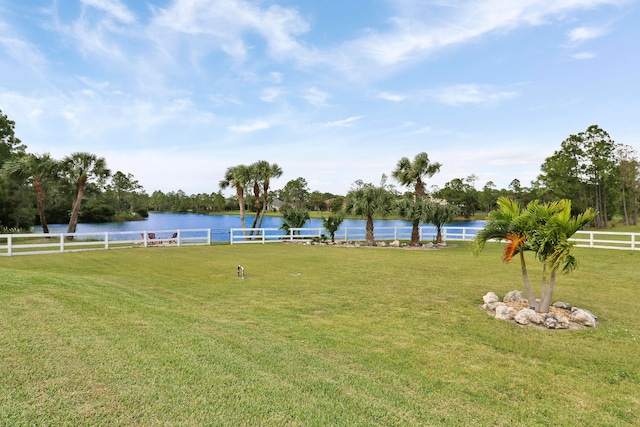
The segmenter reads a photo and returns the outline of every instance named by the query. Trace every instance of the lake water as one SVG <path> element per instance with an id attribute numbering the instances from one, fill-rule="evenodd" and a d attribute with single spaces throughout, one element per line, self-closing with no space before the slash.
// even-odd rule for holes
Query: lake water
<path id="1" fill-rule="evenodd" d="M 229 229 L 241 227 L 240 217 L 231 215 L 176 214 L 172 213 L 149 213 L 149 217 L 145 220 L 138 221 L 103 223 L 93 224 L 81 223 L 77 224 L 77 233 L 131 232 L 198 229 L 212 229 L 212 241 L 229 241 Z M 411 222 L 400 220 L 374 220 L 374 227 L 411 227 Z M 359 228 L 364 229 L 367 221 L 358 219 L 345 219 L 340 228 Z M 279 228 L 282 223 L 282 217 L 265 217 L 262 224 L 262 228 Z M 484 227 L 485 221 L 466 221 L 449 224 L 451 226 Z M 50 233 L 66 233 L 67 224 L 49 224 Z M 322 228 L 322 220 L 313 218 L 306 223 L 305 228 Z M 251 227 L 253 216 L 245 216 L 246 227 Z M 41 227 L 35 227 L 34 232 L 41 232 Z"/>

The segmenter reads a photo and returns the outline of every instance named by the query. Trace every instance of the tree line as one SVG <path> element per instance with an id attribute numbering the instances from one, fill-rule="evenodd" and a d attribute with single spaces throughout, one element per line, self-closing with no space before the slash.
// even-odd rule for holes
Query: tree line
<path id="1" fill-rule="evenodd" d="M 402 157 L 392 173 L 393 184 L 385 177 L 379 185 L 356 181 L 346 195 L 312 191 L 303 177 L 290 180 L 281 189 L 272 189 L 271 181 L 281 176 L 284 171 L 276 164 L 261 160 L 248 165 L 231 166 L 226 171 L 215 192 L 188 195 L 181 190 L 174 192 L 155 191 L 149 196 L 132 174 L 119 171 L 112 173 L 107 167 L 106 160 L 87 152 L 72 153 L 61 159 L 53 159 L 50 155 L 30 153 L 14 132 L 15 124 L 0 109 L 0 231 L 27 229 L 40 224 L 45 232 L 49 223 L 68 223 L 68 232 L 74 232 L 78 222 L 126 221 L 145 218 L 149 211 L 208 213 L 239 210 L 243 221 L 247 211 L 251 214 L 252 223 L 242 225 L 247 228 L 259 227 L 267 211 L 282 210 L 285 227 L 295 228 L 312 211 L 323 211 L 335 215 L 356 215 L 367 217 L 373 207 L 372 215 L 392 214 L 406 219 L 412 223 L 413 234 L 417 233 L 417 224 L 447 218 L 453 213 L 467 217 L 494 209 L 499 198 L 506 197 L 525 205 L 534 200 L 545 202 L 562 199 L 571 200 L 574 214 L 592 207 L 597 213 L 592 224 L 605 229 L 613 217 L 619 216 L 626 225 L 638 224 L 638 201 L 640 197 L 640 166 L 637 153 L 632 147 L 615 143 L 607 132 L 594 125 L 575 135 L 570 135 L 542 165 L 540 175 L 527 187 L 515 178 L 506 189 L 499 189 L 491 180 L 477 190 L 477 176 L 473 175 L 453 179 L 440 188 L 434 186 L 428 187 L 426 180 L 439 172 L 442 164 L 429 161 L 427 153 L 420 153 L 413 158 Z M 235 190 L 231 197 L 225 197 L 221 192 L 228 188 Z M 394 184 L 405 188 L 401 192 Z"/>

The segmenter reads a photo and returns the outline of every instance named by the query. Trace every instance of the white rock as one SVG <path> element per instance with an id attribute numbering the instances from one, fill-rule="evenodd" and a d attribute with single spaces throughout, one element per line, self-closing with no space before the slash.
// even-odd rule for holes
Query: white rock
<path id="1" fill-rule="evenodd" d="M 483 296 L 483 300 L 485 304 L 490 304 L 488 303 L 496 302 L 500 301 L 499 297 L 493 292 L 488 292 L 487 294 Z"/>
<path id="2" fill-rule="evenodd" d="M 525 325 L 530 324 L 528 323 L 541 324 L 543 320 L 539 314 L 529 308 L 526 308 L 519 311 L 514 317 L 514 319 L 517 323 Z"/>
<path id="3" fill-rule="evenodd" d="M 515 313 L 515 309 L 506 305 L 503 304 L 505 303 L 501 303 L 502 305 L 497 306 L 495 309 L 496 315 L 494 316 L 498 319 L 505 320 L 512 320 L 514 317 Z"/>
<path id="4" fill-rule="evenodd" d="M 523 291 L 518 290 L 514 290 L 509 292 L 508 292 L 503 299 L 504 302 L 529 302 Z"/>

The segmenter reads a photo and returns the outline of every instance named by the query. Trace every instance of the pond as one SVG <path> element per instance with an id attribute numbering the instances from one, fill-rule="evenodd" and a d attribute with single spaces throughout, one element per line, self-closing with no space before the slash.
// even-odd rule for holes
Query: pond
<path id="1" fill-rule="evenodd" d="M 117 232 L 202 229 L 211 229 L 213 241 L 229 241 L 229 229 L 241 227 L 240 217 L 236 215 L 214 215 L 194 214 L 156 213 L 151 212 L 146 220 L 125 222 L 98 223 L 94 224 L 88 223 L 78 223 L 76 232 L 81 233 L 94 233 Z M 374 227 L 411 227 L 411 222 L 400 220 L 374 220 Z M 345 219 L 340 228 L 365 228 L 366 221 L 362 219 Z M 282 223 L 282 217 L 265 217 L 262 224 L 262 228 L 279 228 Z M 466 221 L 450 224 L 450 226 L 483 227 L 486 221 Z M 66 233 L 67 224 L 49 224 L 50 233 Z M 322 228 L 322 219 L 313 218 L 306 223 L 305 228 Z M 247 228 L 252 225 L 253 216 L 246 216 L 245 221 Z M 43 230 L 39 226 L 34 228 L 34 232 L 38 233 Z"/>

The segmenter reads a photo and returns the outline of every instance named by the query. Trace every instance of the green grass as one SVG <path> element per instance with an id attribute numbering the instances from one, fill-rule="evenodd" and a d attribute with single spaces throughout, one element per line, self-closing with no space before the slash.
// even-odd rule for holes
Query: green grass
<path id="1" fill-rule="evenodd" d="M 640 252 L 576 249 L 581 268 L 568 276 L 559 276 L 555 297 L 592 311 L 601 317 L 598 329 L 575 331 L 544 331 L 524 328 L 488 317 L 479 307 L 486 291 L 502 294 L 521 287 L 519 266 L 500 263 L 501 245 L 489 245 L 479 257 L 471 256 L 467 246 L 429 251 L 270 244 L 177 248 L 147 248 L 0 258 L 0 426 L 54 425 L 229 426 L 461 426 L 584 426 L 630 426 L 640 424 L 640 261 Z M 237 279 L 237 264 L 245 266 L 246 280 Z"/>

